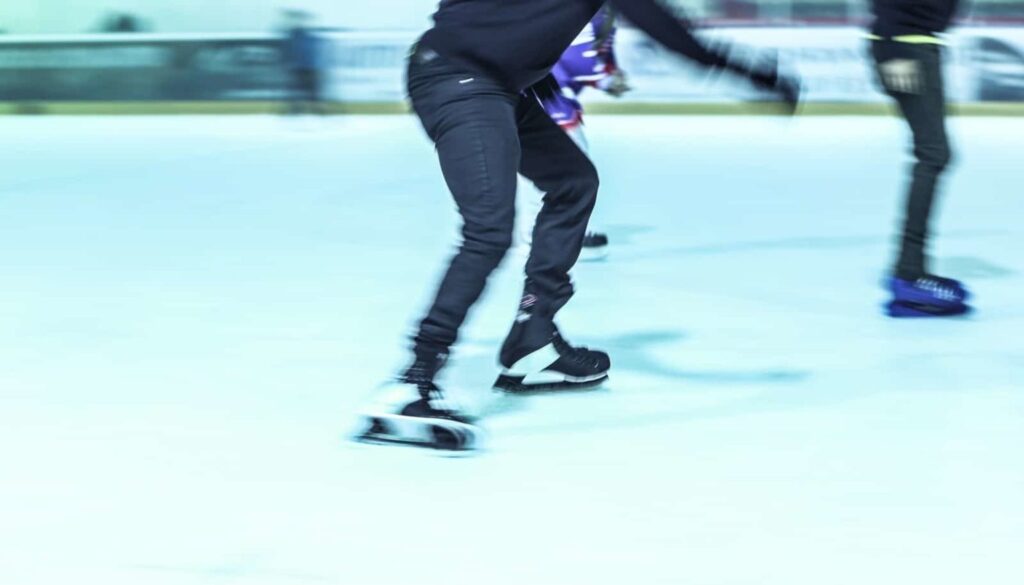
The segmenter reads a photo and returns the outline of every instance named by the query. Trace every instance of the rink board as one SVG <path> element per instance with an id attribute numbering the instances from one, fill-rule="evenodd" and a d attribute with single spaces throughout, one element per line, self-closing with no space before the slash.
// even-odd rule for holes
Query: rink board
<path id="1" fill-rule="evenodd" d="M 0 103 L 0 115 L 49 115 L 72 116 L 97 115 L 111 116 L 154 115 L 260 115 L 282 113 L 282 102 L 262 101 L 180 101 L 92 102 Z M 620 115 L 637 116 L 679 115 L 689 116 L 778 115 L 778 109 L 769 104 L 743 102 L 721 103 L 671 102 L 600 102 L 587 105 L 588 116 Z M 800 105 L 799 116 L 883 116 L 896 115 L 893 107 L 887 103 L 819 102 Z M 324 107 L 329 115 L 403 115 L 411 113 L 405 102 L 331 102 Z M 1014 102 L 998 103 L 971 103 L 950 105 L 949 114 L 956 116 L 1024 116 L 1024 103 Z"/>
<path id="2" fill-rule="evenodd" d="M 40 110 L 37 104 L 51 102 L 183 101 L 188 102 L 264 102 L 285 100 L 290 92 L 279 38 L 272 35 L 200 35 L 110 34 L 55 37 L 0 37 L 0 104 L 27 104 Z M 735 42 L 734 58 L 749 61 L 758 50 L 776 50 L 782 68 L 801 76 L 808 103 L 882 104 L 888 100 L 877 89 L 867 52 L 868 43 L 861 28 L 847 27 L 721 27 L 701 32 L 709 39 L 725 38 Z M 645 110 L 635 104 L 687 104 L 683 111 L 699 110 L 708 104 L 735 104 L 767 98 L 738 78 L 704 71 L 675 56 L 633 29 L 624 29 L 618 39 L 618 59 L 636 87 L 614 110 L 617 114 Z M 323 32 L 326 65 L 325 90 L 329 101 L 358 105 L 352 112 L 375 112 L 383 102 L 393 111 L 404 99 L 404 61 L 417 32 Z M 1024 27 L 963 27 L 948 36 L 947 85 L 951 101 L 962 103 L 999 102 L 1024 103 Z M 222 108 L 186 106 L 188 112 L 248 110 L 251 106 L 235 105 Z M 598 92 L 587 92 L 583 100 L 594 105 L 613 101 Z M 170 112 L 177 108 L 150 108 Z M 44 107 L 47 112 L 65 108 Z"/>
<path id="3" fill-rule="evenodd" d="M 722 27 L 701 32 L 707 39 L 727 39 L 735 43 L 734 58 L 750 61 L 758 50 L 776 51 L 782 68 L 802 77 L 806 101 L 828 103 L 882 103 L 888 100 L 876 87 L 864 31 L 858 27 Z M 635 90 L 621 100 L 625 103 L 733 103 L 766 98 L 741 79 L 705 71 L 674 55 L 634 29 L 625 29 L 618 36 L 617 55 L 621 67 L 629 74 Z M 1024 102 L 1024 27 L 964 27 L 948 35 L 947 84 L 951 102 Z M 383 34 L 334 35 L 330 91 L 335 99 L 359 102 L 403 99 L 404 56 L 414 36 Z M 586 92 L 583 99 L 590 104 L 614 101 L 598 92 Z"/>

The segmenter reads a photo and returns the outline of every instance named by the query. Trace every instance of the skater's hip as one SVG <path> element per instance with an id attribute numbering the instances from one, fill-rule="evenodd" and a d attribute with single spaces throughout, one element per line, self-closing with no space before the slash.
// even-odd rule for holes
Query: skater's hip
<path id="1" fill-rule="evenodd" d="M 508 89 L 499 81 L 485 71 L 467 64 L 456 58 L 442 54 L 420 40 L 410 48 L 407 70 L 407 87 L 409 98 L 414 104 L 431 94 L 448 99 L 460 99 L 477 96 L 496 96 L 514 100 L 516 93 Z"/>

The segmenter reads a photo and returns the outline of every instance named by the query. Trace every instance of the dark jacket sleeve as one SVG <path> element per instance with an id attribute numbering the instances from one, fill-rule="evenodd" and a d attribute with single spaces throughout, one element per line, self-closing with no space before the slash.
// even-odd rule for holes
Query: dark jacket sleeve
<path id="1" fill-rule="evenodd" d="M 697 63 L 709 68 L 725 69 L 746 77 L 759 87 L 772 87 L 778 82 L 777 72 L 773 69 L 756 70 L 730 59 L 728 53 L 720 48 L 710 47 L 699 40 L 691 33 L 692 26 L 688 21 L 673 14 L 665 8 L 656 0 L 610 0 L 611 5 L 624 17 L 656 41 L 667 48 Z"/>
<path id="2" fill-rule="evenodd" d="M 945 31 L 951 22 L 959 4 L 959 0 L 871 0 L 871 10 L 874 14 L 874 23 L 871 27 L 871 34 L 878 37 L 874 43 L 874 54 L 881 61 L 897 58 L 912 58 L 914 53 L 908 44 L 893 40 L 893 38 L 908 35 L 931 35 Z"/>
<path id="3" fill-rule="evenodd" d="M 960 0 L 872 0 L 871 4 L 875 19 L 872 29 L 872 34 L 880 38 L 876 41 L 876 54 L 882 60 L 904 57 L 912 55 L 906 43 L 893 41 L 892 38 L 907 35 L 928 35 L 946 31 L 957 12 Z"/>
<path id="4" fill-rule="evenodd" d="M 725 67 L 728 63 L 727 56 L 706 46 L 696 39 L 690 31 L 691 27 L 688 22 L 674 15 L 663 7 L 655 0 L 610 0 L 613 7 L 624 17 L 656 41 L 671 50 L 707 67 Z"/>
<path id="5" fill-rule="evenodd" d="M 909 35 L 941 33 L 949 27 L 959 8 L 960 0 L 872 0 L 872 10 L 876 18 L 872 32 L 877 35 L 886 38 Z"/>

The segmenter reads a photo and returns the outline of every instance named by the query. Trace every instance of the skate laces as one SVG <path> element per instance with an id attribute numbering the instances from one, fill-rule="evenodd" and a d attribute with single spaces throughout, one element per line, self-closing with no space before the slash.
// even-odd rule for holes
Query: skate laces
<path id="1" fill-rule="evenodd" d="M 594 355 L 594 352 L 585 346 L 573 346 L 562 337 L 560 333 L 556 332 L 553 337 L 552 342 L 558 354 L 562 357 L 576 363 L 591 366 L 598 366 L 599 362 Z"/>
<path id="2" fill-rule="evenodd" d="M 443 353 L 439 353 L 428 357 L 417 356 L 414 362 L 400 377 L 400 381 L 408 383 L 415 384 L 422 389 L 431 387 L 435 387 L 433 381 L 437 374 L 447 361 L 447 354 Z"/>
<path id="3" fill-rule="evenodd" d="M 917 279 L 914 283 L 915 287 L 928 292 L 938 298 L 947 301 L 957 301 L 960 297 L 960 291 L 956 281 L 936 276 L 926 275 Z"/>

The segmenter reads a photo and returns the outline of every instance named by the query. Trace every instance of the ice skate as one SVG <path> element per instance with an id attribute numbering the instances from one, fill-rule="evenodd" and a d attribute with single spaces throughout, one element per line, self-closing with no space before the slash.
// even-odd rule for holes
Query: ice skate
<path id="1" fill-rule="evenodd" d="M 966 303 L 970 298 L 970 294 L 961 282 L 953 279 L 926 274 L 915 279 L 906 279 L 894 276 L 889 279 L 888 286 L 893 295 L 893 300 L 897 301 L 938 306 L 954 306 Z"/>
<path id="2" fill-rule="evenodd" d="M 607 380 L 610 367 L 610 358 L 606 353 L 583 347 L 574 347 L 563 338 L 554 324 L 531 316 L 529 312 L 521 310 L 517 321 L 503 347 L 500 359 L 503 369 L 494 385 L 496 389 L 514 393 L 582 389 L 598 386 Z"/>
<path id="3" fill-rule="evenodd" d="M 889 279 L 887 284 L 893 299 L 885 305 L 886 313 L 892 317 L 943 317 L 964 315 L 972 310 L 967 303 L 971 296 L 964 286 L 957 280 L 930 275 L 925 275 L 912 280 L 894 276 Z"/>
<path id="4" fill-rule="evenodd" d="M 360 414 L 360 427 L 354 438 L 358 441 L 370 443 L 406 445 L 452 452 L 472 451 L 480 445 L 481 429 L 474 424 L 474 420 L 448 399 L 443 390 L 432 380 L 439 366 L 418 359 L 399 379 L 379 389 L 373 403 Z"/>

